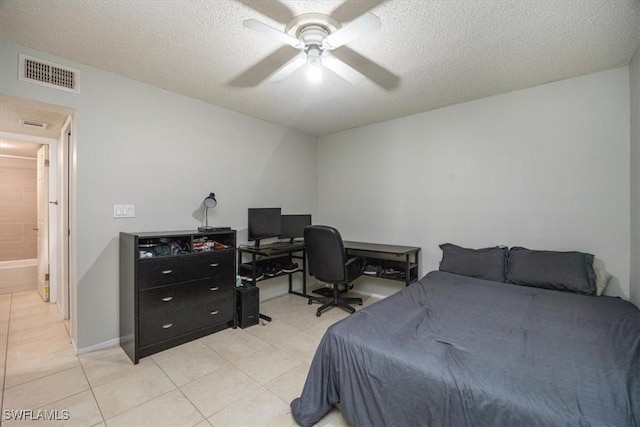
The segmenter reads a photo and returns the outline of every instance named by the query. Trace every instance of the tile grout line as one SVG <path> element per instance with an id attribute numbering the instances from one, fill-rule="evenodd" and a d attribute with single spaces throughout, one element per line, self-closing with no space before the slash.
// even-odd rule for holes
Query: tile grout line
<path id="1" fill-rule="evenodd" d="M 234 400 L 224 407 L 217 410 L 208 417 L 204 415 L 194 402 L 193 403 L 183 391 L 180 386 L 178 386 L 154 359 L 153 360 L 162 371 L 174 384 L 187 401 L 203 416 L 204 420 L 210 425 L 209 418 L 230 407 L 245 397 L 246 395 Z M 258 381 L 238 367 L 232 360 L 230 360 L 205 343 L 201 343 L 223 359 L 259 385 L 257 389 L 247 394 L 248 395 L 262 389 L 274 395 L 279 399 L 279 397 L 272 392 L 263 384 Z M 263 341 L 270 346 L 276 348 L 273 344 L 267 342 L 258 337 L 254 337 Z M 183 386 L 190 384 L 200 379 L 199 377 L 187 383 L 183 384 Z M 212 374 L 218 371 L 214 371 L 206 375 Z"/>
<path id="2" fill-rule="evenodd" d="M 253 391 L 262 390 L 272 394 L 276 399 L 289 407 L 289 403 L 285 401 L 268 387 L 271 382 L 287 374 L 298 367 L 298 365 L 292 367 L 275 378 L 263 384 L 238 367 L 237 362 L 237 358 L 230 359 L 221 354 L 206 342 L 202 342 L 202 345 L 212 351 L 232 366 L 238 369 L 254 381 L 259 385 L 258 389 Z M 203 419 L 196 424 L 206 420 L 206 425 L 211 425 L 209 420 L 198 407 L 189 398 L 182 389 L 167 373 L 153 357 L 149 357 L 153 360 L 154 366 L 157 366 L 164 375 L 173 383 L 175 388 L 179 390 L 188 403 L 193 406 Z M 99 411 L 101 419 L 96 425 L 103 423 L 108 424 L 94 392 L 94 387 L 89 381 L 85 365 L 88 362 L 77 356 L 75 356 L 78 361 L 94 401 Z M 295 352 L 293 352 L 289 349 L 280 347 L 279 344 L 282 344 L 285 340 L 275 343 L 265 340 L 260 334 L 256 335 L 250 331 L 245 331 L 249 336 L 266 344 L 266 348 L 276 349 L 295 356 Z M 4 391 L 6 388 L 6 382 L 7 374 L 6 370 L 8 350 L 8 332 L 11 315 L 7 323 L 7 345 L 5 349 L 5 355 L 2 391 L 3 390 L 2 402 L 0 402 L 0 411 L 4 404 Z M 309 333 L 309 329 L 315 327 L 315 324 L 309 324 L 302 328 L 297 324 L 293 324 L 292 319 L 282 320 L 282 324 L 297 330 L 297 333 Z M 160 395 L 139 404 L 132 408 L 113 416 L 111 418 L 135 409 L 151 401 L 169 393 L 174 390 L 170 390 Z M 223 408 L 210 415 L 213 416 L 223 410 L 236 403 L 243 397 L 235 400 Z M 12 295 L 9 300 L 10 312 L 14 307 L 15 300 Z M 44 378 L 54 374 L 50 374 L 42 377 L 27 381 L 21 384 L 26 384 L 33 381 Z M 341 318 L 333 319 L 332 323 L 342 320 Z M 192 382 L 198 379 L 194 379 L 188 383 L 182 385 L 182 387 Z M 71 396 L 74 396 L 87 390 L 86 389 L 81 392 L 76 393 Z M 303 308 L 308 308 L 306 303 Z M 64 324 L 67 333 L 69 332 Z M 304 361 L 300 363 L 309 363 Z M 59 399 L 54 402 L 56 402 L 63 399 Z M 210 373 L 215 373 L 215 370 Z M 67 371 L 65 370 L 59 372 Z"/>
<path id="3" fill-rule="evenodd" d="M 290 404 L 282 399 L 282 398 L 269 389 L 267 385 L 271 383 L 277 379 L 289 373 L 293 370 L 297 368 L 299 365 L 294 366 L 273 379 L 264 384 L 254 378 L 238 366 L 231 360 L 227 360 L 237 369 L 238 369 L 254 381 L 259 384 L 259 388 L 247 394 L 252 394 L 262 390 L 272 395 L 277 399 L 283 403 L 290 409 Z M 248 331 L 246 332 L 252 335 L 256 338 L 261 340 L 267 343 L 272 348 L 284 351 L 289 354 L 289 352 L 276 346 L 275 344 L 265 341 L 261 338 L 252 334 Z M 245 395 L 226 406 L 220 409 L 211 415 L 211 417 L 236 403 L 246 396 Z M 204 419 L 208 421 L 208 417 Z M 211 350 L 215 351 L 214 349 Z"/>
<path id="4" fill-rule="evenodd" d="M 207 418 L 200 410 L 184 393 L 180 387 L 175 382 L 163 369 L 155 360 L 151 355 L 150 357 L 153 361 L 167 378 L 176 386 L 176 388 L 183 396 L 196 410 L 203 418 L 203 420 L 210 424 Z M 195 379 L 190 382 L 185 384 L 185 385 L 197 380 Z M 203 421 L 201 421 L 193 425 L 195 426 Z M 164 394 L 172 392 L 172 390 Z M 213 349 L 211 350 L 216 352 Z"/>
<path id="5" fill-rule="evenodd" d="M 182 389 L 176 385 L 178 389 L 191 405 L 193 405 L 199 413 L 203 416 L 205 421 L 210 425 L 211 425 L 208 419 L 223 410 L 229 407 L 234 404 L 238 401 L 247 396 L 243 396 L 225 406 L 224 408 L 221 408 L 212 414 L 208 417 L 203 414 L 194 402 L 191 401 L 188 396 L 184 393 Z M 223 359 L 233 367 L 237 369 L 241 372 L 259 385 L 259 388 L 255 390 L 258 390 L 265 387 L 262 384 L 241 369 L 233 363 L 234 362 L 218 352 L 213 348 L 203 342 L 202 344 Z M 190 381 L 190 382 L 183 384 L 182 388 L 183 387 L 194 382 L 199 380 L 201 377 Z M 217 370 L 210 373 L 204 375 L 209 375 L 217 372 Z M 167 375 L 172 382 L 174 381 Z M 262 340 L 259 337 L 254 337 Z M 247 394 L 254 393 L 251 392 Z M 270 343 L 266 343 L 270 345 Z M 157 364 L 157 362 L 153 361 Z"/>
<path id="6" fill-rule="evenodd" d="M 56 374 L 74 369 L 75 367 L 64 369 L 17 384 L 10 387 L 6 387 L 6 381 L 8 357 L 9 341 L 9 331 L 13 306 L 13 293 L 11 293 L 10 303 L 9 320 L 7 324 L 7 343 L 5 355 L 3 383 L 3 388 L 2 401 L 0 404 L 0 413 L 4 415 L 4 402 L 6 395 L 5 391 L 49 377 Z M 51 405 L 70 397 L 83 393 L 88 390 L 83 390 L 64 397 L 47 403 L 46 405 Z M 93 392 L 79 357 L 75 356 L 78 361 L 80 366 L 87 381 L 88 389 Z M 104 422 L 104 418 L 101 413 L 102 422 Z M 3 421 L 0 416 L 0 426 Z M 100 411 L 100 409 L 96 400 L 96 405 Z M 30 329 L 37 328 L 37 326 L 32 328 L 27 328 Z"/>
<path id="7" fill-rule="evenodd" d="M 78 356 L 75 357 L 77 358 L 88 385 L 92 396 L 100 414 L 102 421 L 106 426 L 108 424 L 107 423 L 103 413 L 102 409 L 99 404 L 94 392 L 93 387 L 89 379 L 82 361 L 82 359 Z M 97 423 L 93 425 L 97 425 L 100 423 Z"/>
<path id="8" fill-rule="evenodd" d="M 9 341 L 9 328 L 11 320 L 11 310 L 13 298 L 13 293 L 11 293 L 9 299 L 9 316 L 7 322 L 7 343 L 4 352 L 3 372 L 2 377 L 2 397 L 0 400 L 0 427 L 4 420 L 4 411 L 5 389 L 6 378 L 7 366 L 8 353 Z"/>
<path id="9" fill-rule="evenodd" d="M 7 325 L 7 342 L 4 367 L 5 369 L 3 380 L 3 393 L 2 406 L 0 406 L 0 410 L 4 410 L 3 406 L 5 396 L 4 391 L 26 384 L 49 377 L 50 376 L 73 369 L 73 367 L 61 370 L 54 372 L 16 384 L 6 388 L 6 375 L 8 359 L 9 339 L 9 331 L 11 319 L 9 317 L 9 321 Z M 10 306 L 13 309 L 13 292 L 12 295 Z M 37 328 L 37 326 L 25 329 L 26 330 L 33 329 Z M 13 345 L 18 346 L 26 343 L 18 343 Z M 78 356 L 75 356 L 80 364 L 80 360 Z M 69 336 L 69 342 L 71 342 L 70 334 Z M 15 332 L 22 332 L 22 330 Z M 11 309 L 10 313 L 11 316 Z"/>
<path id="10" fill-rule="evenodd" d="M 125 413 L 141 406 L 151 401 L 172 391 L 171 389 L 170 391 L 144 401 L 135 406 L 124 411 L 113 415 L 108 419 L 110 419 Z M 104 416 L 101 409 L 98 401 L 93 391 L 93 388 L 89 382 L 91 390 L 99 410 L 103 418 L 103 422 L 108 426 L 107 420 Z M 150 358 L 153 362 L 170 381 L 175 385 L 173 381 L 151 357 Z M 100 387 L 114 381 L 118 381 L 120 379 L 113 379 L 115 380 L 108 381 L 97 386 Z M 82 360 L 80 363 L 82 364 Z M 84 366 L 83 369 L 84 372 Z"/>

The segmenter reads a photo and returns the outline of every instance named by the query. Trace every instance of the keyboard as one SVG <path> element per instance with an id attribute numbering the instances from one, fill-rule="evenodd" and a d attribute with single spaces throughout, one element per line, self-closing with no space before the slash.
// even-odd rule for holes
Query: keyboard
<path id="1" fill-rule="evenodd" d="M 290 242 L 285 241 L 281 242 L 273 242 L 266 247 L 273 252 L 282 252 L 284 253 L 302 249 L 304 248 L 304 243 L 300 242 L 296 242 L 292 243 Z"/>
<path id="2" fill-rule="evenodd" d="M 279 248 L 289 246 L 291 245 L 291 242 L 287 241 L 277 241 L 269 244 L 265 247 L 272 248 Z"/>

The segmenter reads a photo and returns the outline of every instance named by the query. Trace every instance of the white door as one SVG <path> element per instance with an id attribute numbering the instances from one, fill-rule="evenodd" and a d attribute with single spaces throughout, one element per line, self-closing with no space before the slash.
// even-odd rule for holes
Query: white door
<path id="1" fill-rule="evenodd" d="M 38 150 L 37 159 L 37 253 L 38 265 L 37 269 L 38 281 L 38 291 L 45 302 L 50 300 L 49 283 L 49 249 L 48 238 L 49 182 L 49 172 L 48 168 L 49 162 L 49 149 L 48 145 L 44 145 Z"/>

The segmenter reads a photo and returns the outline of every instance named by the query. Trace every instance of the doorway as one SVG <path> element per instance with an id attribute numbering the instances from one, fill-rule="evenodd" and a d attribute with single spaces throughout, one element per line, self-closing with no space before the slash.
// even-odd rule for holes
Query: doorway
<path id="1" fill-rule="evenodd" d="M 75 259 L 70 252 L 73 246 L 69 244 L 72 237 L 70 216 L 73 191 L 69 190 L 73 175 L 71 162 L 73 149 L 71 134 L 73 110 L 66 108 L 8 96 L 0 95 L 0 142 L 8 140 L 26 145 L 36 143 L 43 147 L 37 155 L 40 159 L 38 183 L 39 188 L 38 195 L 38 220 L 34 228 L 37 232 L 38 250 L 38 260 L 37 289 L 44 300 L 56 304 L 63 319 L 70 319 L 72 311 L 71 303 L 74 285 L 71 279 L 75 276 L 70 271 Z M 72 328 L 72 321 L 67 321 L 68 328 Z M 32 126 L 20 126 L 25 122 Z"/>

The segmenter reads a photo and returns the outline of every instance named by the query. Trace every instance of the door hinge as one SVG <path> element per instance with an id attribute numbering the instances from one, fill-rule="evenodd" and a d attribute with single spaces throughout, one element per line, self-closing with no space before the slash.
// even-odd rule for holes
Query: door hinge
<path id="1" fill-rule="evenodd" d="M 45 275 L 45 281 L 49 281 L 50 279 L 50 275 L 51 274 L 47 273 Z"/>
<path id="2" fill-rule="evenodd" d="M 44 161 L 44 165 L 45 167 L 49 167 L 50 166 L 50 162 L 49 159 L 45 159 Z"/>

